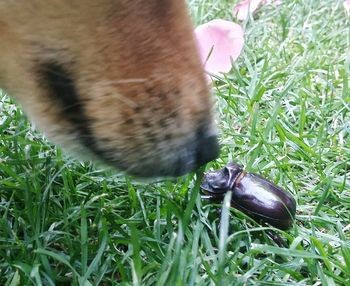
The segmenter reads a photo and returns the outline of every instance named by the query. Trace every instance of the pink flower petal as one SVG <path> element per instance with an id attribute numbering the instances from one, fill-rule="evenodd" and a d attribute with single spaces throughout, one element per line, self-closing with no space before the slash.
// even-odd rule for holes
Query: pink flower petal
<path id="1" fill-rule="evenodd" d="M 254 13 L 255 11 L 263 1 L 264 0 L 243 0 L 236 5 L 233 10 L 233 14 L 238 20 L 242 20 L 242 21 L 247 19 L 249 15 L 249 13 Z"/>
<path id="2" fill-rule="evenodd" d="M 218 19 L 216 19 L 199 26 L 195 30 L 195 34 L 200 55 L 206 71 L 212 74 L 217 74 L 229 72 L 232 67 L 231 60 L 235 61 L 241 53 L 244 43 L 244 33 L 241 26 L 232 22 Z"/>
<path id="3" fill-rule="evenodd" d="M 346 12 L 349 17 L 350 15 L 350 0 L 345 0 L 343 4 Z"/>

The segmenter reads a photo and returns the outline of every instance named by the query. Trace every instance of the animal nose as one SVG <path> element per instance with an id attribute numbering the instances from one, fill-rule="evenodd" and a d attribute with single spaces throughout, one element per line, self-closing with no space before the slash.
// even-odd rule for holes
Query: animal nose
<path id="1" fill-rule="evenodd" d="M 216 135 L 208 134 L 208 132 L 203 131 L 203 128 L 200 128 L 197 133 L 197 143 L 196 160 L 196 164 L 197 168 L 208 162 L 217 158 L 219 154 L 219 147 L 218 140 Z"/>

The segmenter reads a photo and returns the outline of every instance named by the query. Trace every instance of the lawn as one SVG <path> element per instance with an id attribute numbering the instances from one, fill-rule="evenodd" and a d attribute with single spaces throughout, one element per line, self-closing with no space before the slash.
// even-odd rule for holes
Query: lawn
<path id="1" fill-rule="evenodd" d="M 71 159 L 35 132 L 20 110 L 3 91 L 0 96 L 0 285 L 331 285 L 350 285 L 350 18 L 346 14 L 341 0 L 286 0 L 279 6 L 266 5 L 242 24 L 245 30 L 245 44 L 243 52 L 230 73 L 213 84 L 222 151 L 219 159 L 207 165 L 207 169 L 220 168 L 232 159 L 246 166 L 246 170 L 260 174 L 286 189 L 298 201 L 295 225 L 285 232 L 257 224 L 239 211 L 200 199 L 199 192 L 200 172 L 172 181 L 145 183 L 104 170 L 87 162 L 83 163 Z M 191 12 L 196 25 L 218 18 L 232 20 L 232 6 L 237 1 L 219 0 L 189 0 Z M 271 229 L 285 241 L 285 246 L 280 246 L 270 237 Z"/>

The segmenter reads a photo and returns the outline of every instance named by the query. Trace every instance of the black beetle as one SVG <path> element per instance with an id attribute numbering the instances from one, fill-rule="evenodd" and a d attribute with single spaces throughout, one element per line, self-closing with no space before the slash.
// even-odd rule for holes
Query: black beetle
<path id="1" fill-rule="evenodd" d="M 294 220 L 296 209 L 296 202 L 292 196 L 279 187 L 259 175 L 245 172 L 241 165 L 231 162 L 221 170 L 209 172 L 205 174 L 201 187 L 203 191 L 210 199 L 221 200 L 227 191 L 232 191 L 231 206 L 238 209 L 258 221 L 268 223 L 277 228 L 282 229 L 287 229 L 291 227 Z"/>

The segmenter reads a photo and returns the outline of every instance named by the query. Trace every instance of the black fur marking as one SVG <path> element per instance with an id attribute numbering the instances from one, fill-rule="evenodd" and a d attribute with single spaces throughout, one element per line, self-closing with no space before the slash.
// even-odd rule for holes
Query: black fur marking
<path id="1" fill-rule="evenodd" d="M 70 74 L 60 65 L 56 63 L 47 63 L 42 66 L 41 73 L 41 78 L 42 82 L 47 88 L 49 93 L 48 95 L 59 104 L 66 119 L 75 125 L 84 126 L 87 120 L 84 115 L 83 106 L 79 98 L 75 87 L 74 82 Z M 91 131 L 86 130 L 88 134 Z"/>
<path id="2" fill-rule="evenodd" d="M 140 105 L 137 105 L 133 108 L 136 113 L 137 113 L 141 112 L 142 108 Z"/>
<path id="3" fill-rule="evenodd" d="M 151 123 L 147 121 L 144 121 L 142 124 L 144 128 L 149 129 L 151 127 Z"/>
<path id="4" fill-rule="evenodd" d="M 170 141 L 171 140 L 173 136 L 170 134 L 165 134 L 164 138 L 166 141 Z"/>
<path id="5" fill-rule="evenodd" d="M 126 125 L 130 125 L 134 124 L 134 119 L 132 118 L 128 118 L 125 122 Z"/>
<path id="6" fill-rule="evenodd" d="M 72 127 L 81 143 L 89 149 L 96 155 L 103 158 L 106 157 L 106 151 L 100 149 L 94 137 L 90 124 L 90 120 L 84 109 L 84 105 L 79 98 L 74 82 L 73 78 L 69 72 L 64 67 L 64 66 L 56 62 L 49 62 L 41 65 L 39 72 L 40 81 L 47 90 L 47 93 L 50 98 L 59 105 L 61 110 L 61 116 L 72 124 Z"/>

